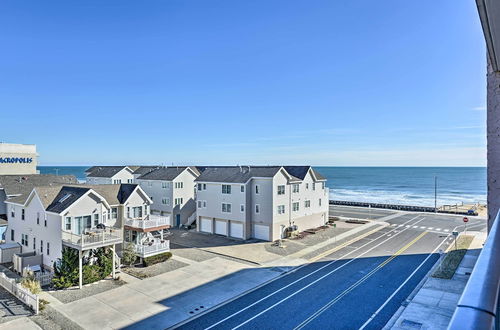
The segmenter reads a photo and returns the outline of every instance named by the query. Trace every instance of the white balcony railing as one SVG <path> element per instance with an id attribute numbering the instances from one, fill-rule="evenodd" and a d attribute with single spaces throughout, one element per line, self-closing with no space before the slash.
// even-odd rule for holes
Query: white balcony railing
<path id="1" fill-rule="evenodd" d="M 87 230 L 82 234 L 78 235 L 71 232 L 66 231 L 62 231 L 62 238 L 63 244 L 69 245 L 80 250 L 85 249 L 95 248 L 114 244 L 118 244 L 122 243 L 122 229 L 110 227 L 105 229 L 95 229 Z"/>
<path id="2" fill-rule="evenodd" d="M 144 229 L 142 230 L 158 227 L 167 226 L 165 225 L 170 225 L 170 217 L 168 216 L 148 215 L 147 217 L 141 218 L 132 218 L 126 219 L 125 224 L 125 225 L 134 228 Z"/>
<path id="3" fill-rule="evenodd" d="M 153 243 L 150 245 L 146 243 L 147 244 L 134 244 L 134 248 L 136 253 L 141 257 L 146 257 L 154 255 L 159 253 L 166 252 L 170 251 L 170 242 L 171 241 L 167 240 L 163 242 Z"/>

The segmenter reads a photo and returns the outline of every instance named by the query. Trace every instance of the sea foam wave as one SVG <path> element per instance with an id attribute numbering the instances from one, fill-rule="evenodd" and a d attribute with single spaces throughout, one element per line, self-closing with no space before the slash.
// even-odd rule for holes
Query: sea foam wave
<path id="1" fill-rule="evenodd" d="M 411 192 L 379 190 L 362 190 L 334 189 L 330 188 L 330 199 L 335 200 L 361 202 L 381 203 L 405 205 L 426 206 L 434 207 L 434 195 L 430 195 L 416 194 Z M 437 194 L 437 205 L 452 205 L 464 203 L 477 203 L 486 204 L 486 195 L 460 194 L 461 195 L 447 193 Z"/>

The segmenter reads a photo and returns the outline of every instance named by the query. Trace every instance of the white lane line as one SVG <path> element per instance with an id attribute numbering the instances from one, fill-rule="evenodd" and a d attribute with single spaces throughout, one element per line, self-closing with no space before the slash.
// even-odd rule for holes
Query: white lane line
<path id="1" fill-rule="evenodd" d="M 384 244 L 406 230 L 406 229 L 393 236 L 383 241 L 361 254 L 357 257 L 351 259 L 345 263 L 324 275 L 312 282 L 284 298 L 275 303 L 271 306 L 262 311 L 231 329 L 236 329 L 241 327 L 251 321 L 294 296 L 333 273 L 349 264 L 364 255 L 370 252 L 376 248 Z M 215 324 L 205 329 L 209 329 L 217 325 L 231 317 L 252 306 L 256 304 L 257 302 L 229 316 Z M 419 220 L 414 223 L 419 223 L 425 219 L 425 217 Z M 259 302 L 267 297 L 265 297 L 258 301 Z"/>
<path id="2" fill-rule="evenodd" d="M 449 232 L 449 229 L 444 229 L 444 232 Z"/>
<path id="3" fill-rule="evenodd" d="M 438 231 L 441 231 L 441 228 L 437 228 L 434 230 Z"/>
<path id="4" fill-rule="evenodd" d="M 433 230 L 435 228 L 431 227 L 428 227 L 428 230 Z"/>
<path id="5" fill-rule="evenodd" d="M 426 229 L 426 227 L 424 226 L 419 227 L 422 229 Z"/>
<path id="6" fill-rule="evenodd" d="M 440 246 L 444 244 L 447 239 L 446 237 L 443 241 L 441 241 L 433 251 L 433 252 L 428 255 L 419 265 L 407 278 L 388 298 L 372 315 L 359 329 L 360 330 L 364 329 L 380 312 L 394 297 L 408 282 L 416 273 L 427 261 L 432 255 L 432 254 L 436 253 Z"/>
<path id="7" fill-rule="evenodd" d="M 403 224 L 399 224 L 398 227 L 403 227 L 404 225 Z"/>
<path id="8" fill-rule="evenodd" d="M 410 228 L 410 225 L 405 225 L 406 228 Z"/>
<path id="9" fill-rule="evenodd" d="M 413 226 L 414 229 L 418 228 L 418 226 Z"/>

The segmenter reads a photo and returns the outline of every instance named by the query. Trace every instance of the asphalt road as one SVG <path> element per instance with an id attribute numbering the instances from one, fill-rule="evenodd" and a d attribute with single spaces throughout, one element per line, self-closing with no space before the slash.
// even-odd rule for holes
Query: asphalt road
<path id="1" fill-rule="evenodd" d="M 309 329 L 324 328 L 347 329 L 379 329 L 383 327 L 429 270 L 439 258 L 439 249 L 444 249 L 453 242 L 451 233 L 457 225 L 461 225 L 461 218 L 424 214 L 401 213 L 388 220 L 391 225 L 333 253 L 313 263 L 307 265 L 208 313 L 196 318 L 180 327 L 184 329 Z M 471 222 L 477 227 L 484 226 L 484 221 Z"/>

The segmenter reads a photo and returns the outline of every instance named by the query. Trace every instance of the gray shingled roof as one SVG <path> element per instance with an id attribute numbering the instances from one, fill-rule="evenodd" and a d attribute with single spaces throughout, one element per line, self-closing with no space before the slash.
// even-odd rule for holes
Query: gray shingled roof
<path id="1" fill-rule="evenodd" d="M 75 184 L 78 182 L 75 176 L 71 175 L 64 175 L 60 176 L 48 174 L 35 174 L 31 175 L 0 175 L 0 189 L 3 189 L 8 198 L 8 200 L 20 204 L 24 204 L 30 193 L 35 187 L 48 186 L 60 186 L 64 184 Z"/>
<path id="2" fill-rule="evenodd" d="M 250 171 L 248 166 L 242 166 L 241 168 L 238 166 L 224 166 L 222 167 L 206 167 L 201 174 L 195 181 L 210 182 L 226 182 L 243 183 L 247 182 L 250 178 L 255 177 L 273 177 L 279 170 L 281 166 L 250 166 Z"/>
<path id="3" fill-rule="evenodd" d="M 86 171 L 88 177 L 101 177 L 110 178 L 112 177 L 123 169 L 127 167 L 128 166 L 94 166 L 87 170 Z"/>
<path id="4" fill-rule="evenodd" d="M 222 166 L 218 167 L 214 166 L 208 166 L 206 167 L 198 167 L 202 173 L 195 181 L 204 182 L 223 182 L 244 183 L 253 177 L 273 177 L 279 170 L 282 166 L 240 166 Z M 311 167 L 309 166 L 283 166 L 286 172 L 291 176 L 293 180 L 302 181 Z M 314 172 L 319 181 L 324 179 L 318 172 L 313 169 Z"/>
<path id="5" fill-rule="evenodd" d="M 162 167 L 160 166 L 139 166 L 138 168 L 134 170 L 134 174 L 136 174 L 143 175 L 158 169 Z"/>
<path id="6" fill-rule="evenodd" d="M 155 170 L 138 177 L 138 179 L 151 180 L 153 180 L 172 181 L 188 167 L 184 166 L 182 167 L 161 167 Z"/>
<path id="7" fill-rule="evenodd" d="M 67 185 L 63 186 L 58 190 L 53 187 L 48 188 L 44 187 L 36 188 L 47 211 L 59 213 L 65 210 L 82 196 L 90 190 L 94 191 L 105 199 L 109 205 L 114 205 L 123 204 L 129 197 L 137 186 L 136 184 L 110 184 L 108 185 Z M 62 200 L 64 196 L 68 197 Z"/>

